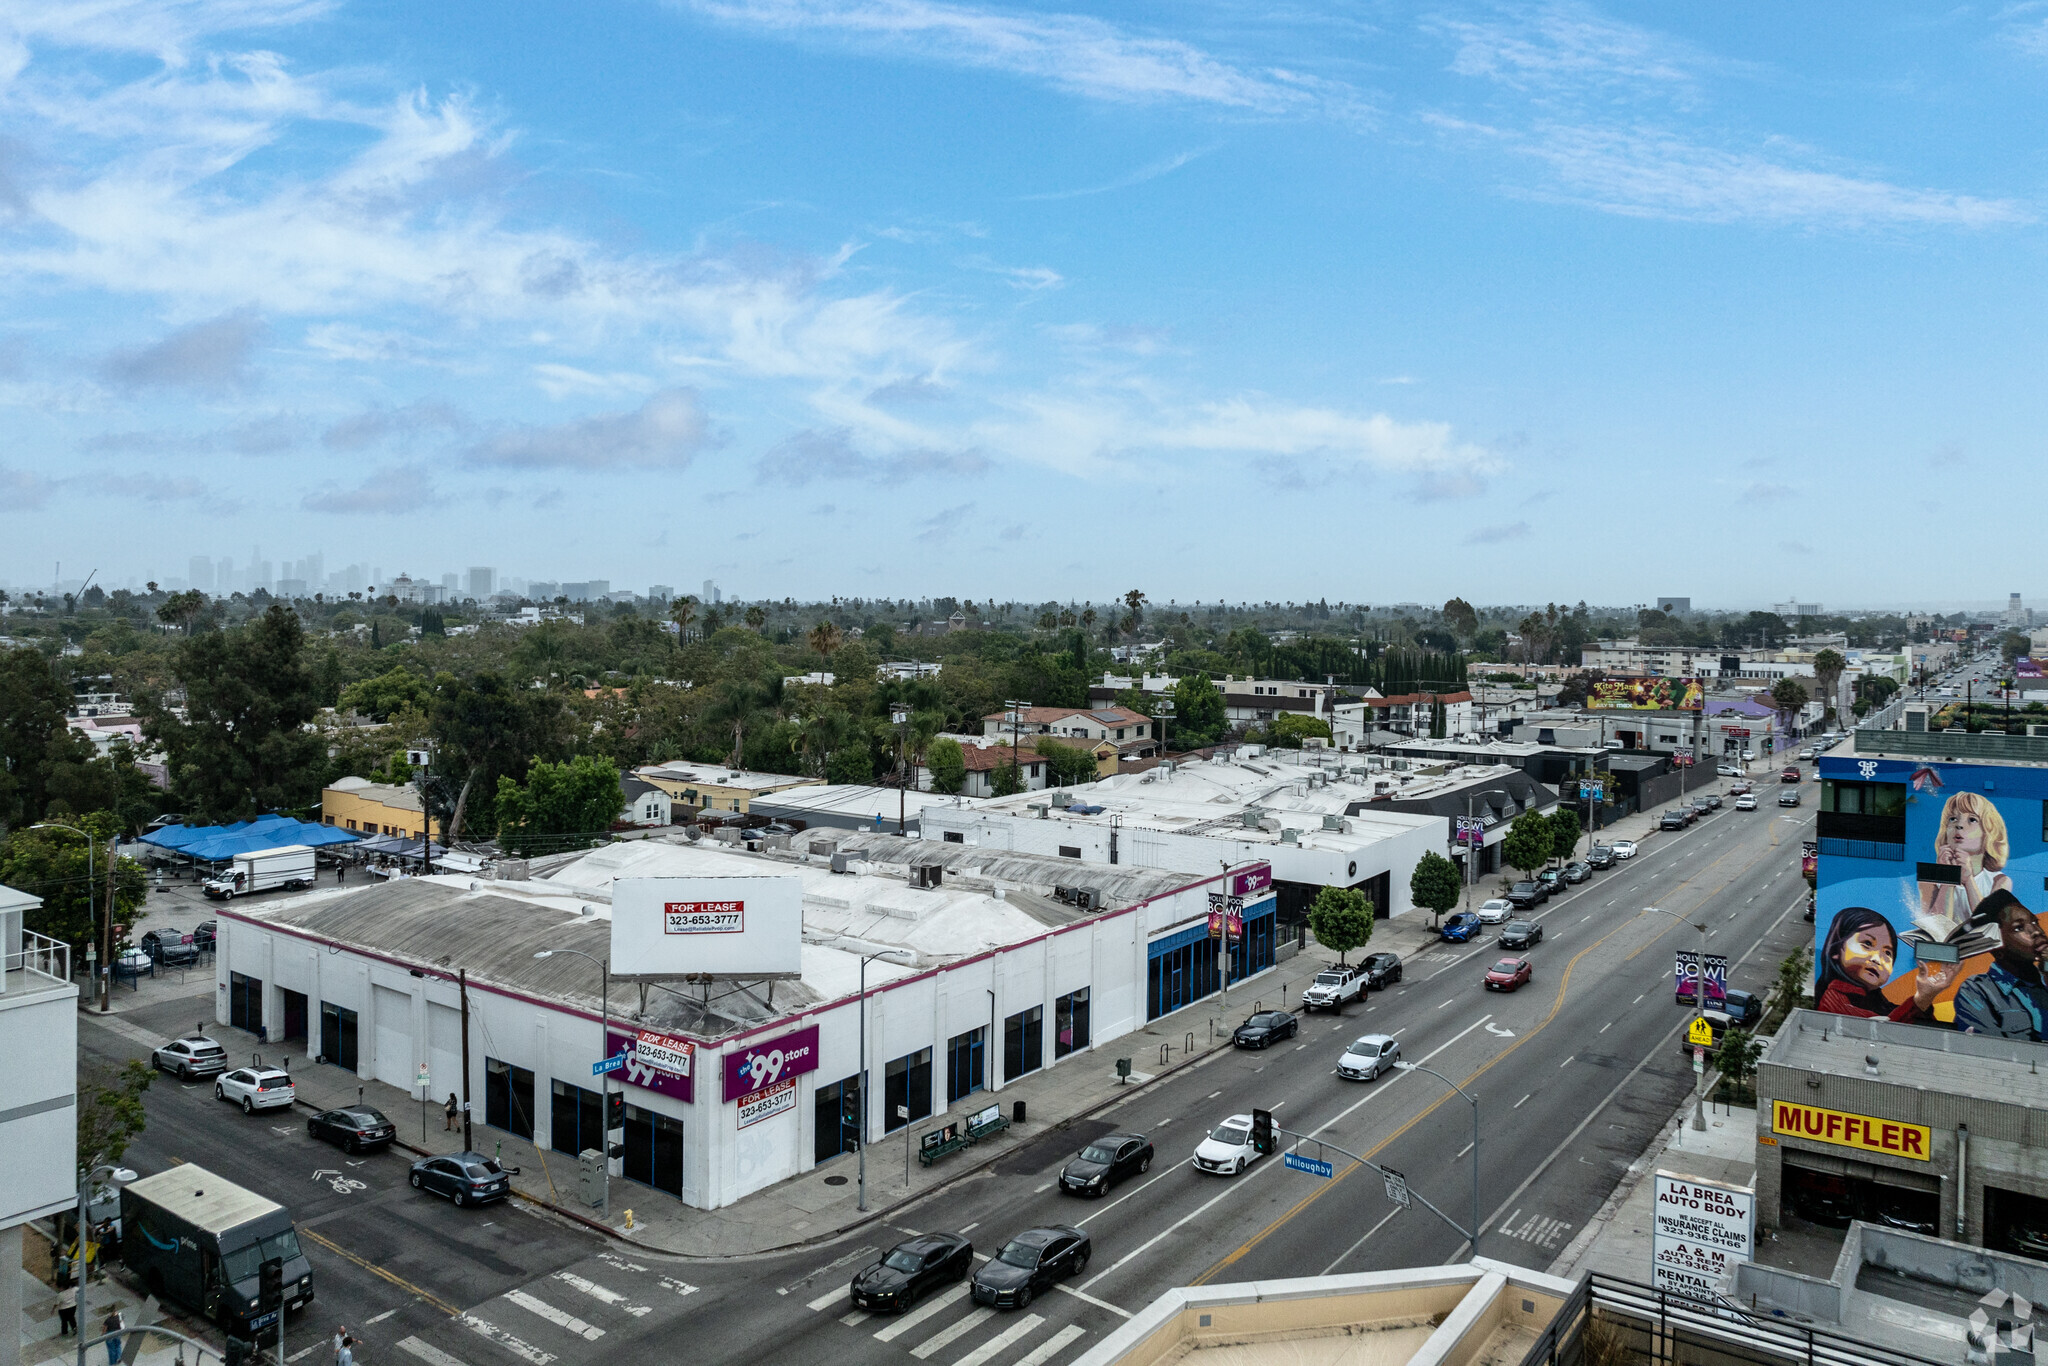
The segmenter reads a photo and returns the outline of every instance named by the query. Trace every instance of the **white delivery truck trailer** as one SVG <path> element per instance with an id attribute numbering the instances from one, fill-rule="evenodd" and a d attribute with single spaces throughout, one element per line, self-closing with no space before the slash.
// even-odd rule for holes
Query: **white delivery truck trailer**
<path id="1" fill-rule="evenodd" d="M 207 898 L 222 900 L 272 889 L 298 889 L 313 886 L 315 875 L 315 852 L 309 845 L 290 845 L 236 855 L 229 867 L 203 884 L 203 893 Z"/>

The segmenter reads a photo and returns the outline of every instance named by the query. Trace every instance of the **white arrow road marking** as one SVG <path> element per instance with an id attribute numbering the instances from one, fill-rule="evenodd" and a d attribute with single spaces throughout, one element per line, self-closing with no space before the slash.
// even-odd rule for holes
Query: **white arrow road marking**
<path id="1" fill-rule="evenodd" d="M 1499 1037 L 1509 1038 L 1516 1037 L 1513 1030 L 1487 1023 L 1485 1027 L 1489 1033 Z"/>

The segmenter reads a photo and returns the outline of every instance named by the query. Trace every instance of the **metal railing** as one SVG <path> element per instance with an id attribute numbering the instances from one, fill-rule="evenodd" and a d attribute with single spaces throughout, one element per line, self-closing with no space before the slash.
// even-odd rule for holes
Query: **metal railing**
<path id="1" fill-rule="evenodd" d="M 1905 758 L 2002 760 L 2035 763 L 2048 763 L 2048 736 L 2011 735 L 1994 732 L 1964 733 L 1876 730 L 1859 728 L 1855 738 L 1858 755 L 1888 755 Z"/>
<path id="2" fill-rule="evenodd" d="M 62 983 L 70 981 L 70 946 L 66 942 L 49 938 L 24 928 L 22 932 L 22 947 L 21 952 L 5 955 L 4 970 L 9 972 L 20 970 Z"/>
<path id="3" fill-rule="evenodd" d="M 1588 1334 L 1615 1333 L 1626 1360 L 1668 1366 L 1705 1362 L 1785 1366 L 1941 1366 L 1933 1361 L 1873 1341 L 1780 1318 L 1765 1310 L 1747 1310 L 1725 1299 L 1703 1300 L 1596 1273 L 1588 1273 L 1523 1359 L 1522 1366 L 1580 1366 L 1599 1351 L 1588 1353 Z"/>

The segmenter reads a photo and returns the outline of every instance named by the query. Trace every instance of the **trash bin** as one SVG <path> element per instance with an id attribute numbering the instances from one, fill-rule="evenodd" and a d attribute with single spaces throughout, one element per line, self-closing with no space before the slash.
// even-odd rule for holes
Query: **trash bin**
<path id="1" fill-rule="evenodd" d="M 1012 1124 L 1022 1125 L 1026 1120 L 1026 1103 L 1022 1100 L 1013 1101 L 1012 1114 Z"/>

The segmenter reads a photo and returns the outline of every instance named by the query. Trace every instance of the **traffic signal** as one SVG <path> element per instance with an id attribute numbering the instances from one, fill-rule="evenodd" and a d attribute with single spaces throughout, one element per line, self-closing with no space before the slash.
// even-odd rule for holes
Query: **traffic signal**
<path id="1" fill-rule="evenodd" d="M 1277 1149 L 1272 1112 L 1256 1108 L 1252 1112 L 1252 1145 L 1255 1152 L 1262 1154 L 1270 1154 Z"/>
<path id="2" fill-rule="evenodd" d="M 272 1258 L 261 1262 L 259 1269 L 259 1283 L 258 1312 L 266 1313 L 279 1309 L 283 1302 L 283 1260 Z"/>
<path id="3" fill-rule="evenodd" d="M 609 1130 L 623 1129 L 625 1122 L 625 1098 L 622 1092 L 609 1092 L 605 1099 L 605 1128 Z"/>

